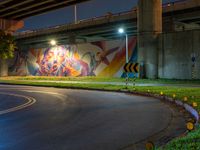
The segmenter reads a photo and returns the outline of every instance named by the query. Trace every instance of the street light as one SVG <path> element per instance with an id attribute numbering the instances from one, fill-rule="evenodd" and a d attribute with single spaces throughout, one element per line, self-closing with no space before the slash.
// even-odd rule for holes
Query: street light
<path id="1" fill-rule="evenodd" d="M 58 43 L 54 40 L 51 40 L 50 43 L 53 47 L 54 46 Z"/>
<path id="2" fill-rule="evenodd" d="M 123 28 L 119 28 L 118 31 L 121 35 L 122 34 L 124 33 L 124 29 Z"/>
<path id="3" fill-rule="evenodd" d="M 119 28 L 118 31 L 119 34 L 124 34 L 126 38 L 126 62 L 127 64 L 129 60 L 128 59 L 128 37 L 127 32 L 126 34 L 124 28 Z"/>
<path id="4" fill-rule="evenodd" d="M 124 34 L 126 38 L 126 62 L 127 64 L 129 60 L 128 55 L 128 34 L 125 32 L 124 27 L 123 29 L 122 27 L 118 29 L 118 33 L 120 34 Z M 128 84 L 128 74 L 126 71 L 126 87 Z"/>

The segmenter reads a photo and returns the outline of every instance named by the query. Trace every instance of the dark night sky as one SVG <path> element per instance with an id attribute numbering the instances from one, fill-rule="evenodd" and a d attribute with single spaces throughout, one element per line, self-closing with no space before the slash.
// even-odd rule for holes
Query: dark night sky
<path id="1" fill-rule="evenodd" d="M 77 9 L 78 15 L 78 19 L 85 19 L 97 16 L 101 16 L 106 14 L 108 12 L 116 13 L 119 12 L 127 11 L 136 6 L 137 2 L 137 0 L 91 0 L 91 1 L 79 4 L 78 3 Z M 42 15 L 31 17 L 25 20 L 25 27 L 21 30 L 28 30 L 42 28 L 68 23 L 73 22 L 74 19 L 73 15 L 74 11 L 72 6 L 68 7 L 51 12 Z M 163 3 L 174 1 L 175 0 L 163 0 Z"/>

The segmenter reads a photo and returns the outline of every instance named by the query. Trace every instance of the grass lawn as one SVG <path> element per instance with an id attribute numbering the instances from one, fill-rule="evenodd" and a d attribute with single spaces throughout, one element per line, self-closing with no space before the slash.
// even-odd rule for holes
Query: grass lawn
<path id="1" fill-rule="evenodd" d="M 122 81 L 125 79 L 113 78 L 97 78 L 91 77 L 77 78 L 45 77 L 14 77 L 8 78 L 0 78 L 0 82 L 3 83 L 20 84 L 24 85 L 45 86 L 49 87 L 54 86 L 52 87 L 67 88 L 77 88 L 98 89 L 110 90 L 121 91 L 126 90 L 131 91 L 142 92 L 146 93 L 149 92 L 155 94 L 160 94 L 160 92 L 163 92 L 165 96 L 166 95 L 170 97 L 175 94 L 177 99 L 182 100 L 186 97 L 188 98 L 187 104 L 191 104 L 194 102 L 196 102 L 198 106 L 196 108 L 200 113 L 200 88 L 178 87 L 155 86 L 151 87 L 140 87 L 128 86 L 128 89 L 124 86 L 120 85 L 116 85 L 96 84 L 91 84 L 75 83 L 77 84 L 71 83 L 67 83 L 45 82 L 35 82 L 30 80 L 52 80 L 56 81 L 60 80 L 85 81 L 91 81 L 95 80 L 97 82 L 107 81 L 117 82 Z M 161 149 L 168 150 L 200 150 L 200 127 L 197 127 L 194 131 L 190 132 L 187 136 L 175 139 L 169 143 L 163 148 L 159 148 L 159 150 L 163 150 Z M 170 80 L 160 80 L 156 81 L 150 80 L 137 80 L 137 82 L 147 82 L 154 83 L 159 81 L 160 84 L 162 82 L 167 83 L 174 83 L 174 81 Z M 200 83 L 200 81 L 182 81 L 176 80 L 177 84 L 184 83 L 188 83 L 193 84 Z"/>
<path id="2" fill-rule="evenodd" d="M 159 150 L 200 150 L 200 127 L 199 127 L 194 131 L 192 132 L 187 134 L 187 136 L 180 138 L 175 139 L 169 143 L 163 148 L 156 149 Z"/>
<path id="3" fill-rule="evenodd" d="M 40 81 L 44 80 L 57 81 L 76 81 L 93 82 L 124 82 L 125 80 L 125 78 L 120 78 L 98 77 L 91 76 L 87 77 L 57 77 L 51 76 L 47 77 L 47 76 L 42 77 L 34 76 L 20 76 L 22 77 L 16 76 L 18 77 L 12 76 L 14 77 L 0 77 L 0 81 L 3 80 L 26 80 L 24 81 L 31 80 L 36 80 Z M 133 80 L 137 83 L 149 83 L 172 84 L 200 84 L 200 80 L 182 80 L 160 79 L 153 80 L 149 79 L 129 79 L 130 81 L 134 81 Z"/>

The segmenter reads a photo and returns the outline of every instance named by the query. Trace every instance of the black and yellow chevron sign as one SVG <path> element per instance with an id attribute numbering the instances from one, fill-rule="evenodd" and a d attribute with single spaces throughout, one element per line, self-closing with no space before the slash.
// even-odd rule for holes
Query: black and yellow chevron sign
<path id="1" fill-rule="evenodd" d="M 124 72 L 129 73 L 138 73 L 139 71 L 139 63 L 126 63 L 124 67 Z"/>

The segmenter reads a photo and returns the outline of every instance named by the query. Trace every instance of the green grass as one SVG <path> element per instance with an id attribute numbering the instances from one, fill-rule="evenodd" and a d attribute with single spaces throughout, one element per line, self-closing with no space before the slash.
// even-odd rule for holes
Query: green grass
<path id="1" fill-rule="evenodd" d="M 95 89 L 117 91 L 125 91 L 123 90 L 132 91 L 145 93 L 149 92 L 155 94 L 160 94 L 161 91 L 166 95 L 170 97 L 174 94 L 176 94 L 176 98 L 182 101 L 185 96 L 189 98 L 188 99 L 187 103 L 189 104 L 193 104 L 191 103 L 195 102 L 199 105 L 195 108 L 200 112 L 200 88 L 180 87 L 174 87 L 172 86 L 168 87 L 164 86 L 164 87 L 160 86 L 146 87 L 140 87 L 128 86 L 128 89 L 124 86 L 120 85 L 96 84 L 71 83 L 67 83 L 45 82 L 40 82 L 30 81 L 33 80 L 51 80 L 49 79 L 56 81 L 64 80 L 87 81 L 91 81 L 93 80 L 101 82 L 106 80 L 106 82 L 110 81 L 115 82 L 123 81 L 123 79 L 113 78 L 114 79 L 108 78 L 100 78 L 94 79 L 94 77 L 80 78 L 62 78 L 58 77 L 54 79 L 54 77 L 44 77 L 46 78 L 40 77 L 13 77 L 9 78 L 0 78 L 0 82 L 3 83 L 19 84 L 24 85 L 44 86 L 49 87 L 70 88 L 78 88 Z M 200 127 L 198 127 L 193 131 L 187 135 L 187 136 L 175 139 L 169 143 L 163 148 L 159 148 L 159 150 L 195 150 L 200 149 Z M 160 81 L 164 82 L 169 81 L 161 80 Z M 198 84 L 199 81 L 194 82 Z"/>
<path id="2" fill-rule="evenodd" d="M 200 128 L 198 125 L 198 128 L 194 131 L 188 134 L 187 135 L 187 136 L 179 138 L 176 139 L 167 144 L 164 148 L 160 148 L 156 150 L 200 150 Z"/>
<path id="3" fill-rule="evenodd" d="M 15 76 L 11 77 L 2 77 L 1 76 L 0 81 L 3 80 L 36 80 L 40 81 L 44 80 L 45 81 L 49 80 L 54 81 L 76 81 L 93 82 L 124 82 L 125 80 L 124 78 L 120 78 L 98 77 L 91 76 L 85 77 L 63 77 L 41 76 L 42 77 L 36 76 L 21 76 L 23 77 Z M 137 83 L 147 83 L 168 84 L 200 84 L 200 80 L 184 80 L 166 79 L 158 79 L 154 80 L 148 79 L 130 79 L 130 81 L 136 80 L 134 81 Z"/>

